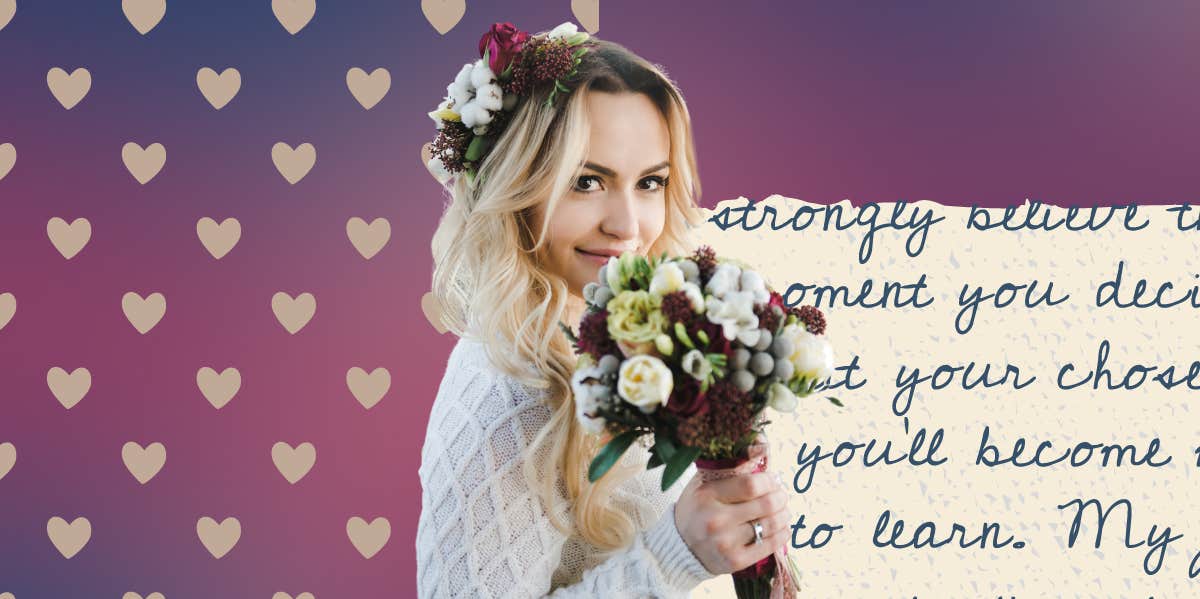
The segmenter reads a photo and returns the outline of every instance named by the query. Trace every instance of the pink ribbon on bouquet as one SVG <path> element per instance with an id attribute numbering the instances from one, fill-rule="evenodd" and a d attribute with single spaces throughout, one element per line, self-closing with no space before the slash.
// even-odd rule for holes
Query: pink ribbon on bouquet
<path id="1" fill-rule="evenodd" d="M 744 474 L 766 471 L 769 454 L 769 445 L 763 441 L 761 433 L 754 443 L 748 447 L 748 458 L 744 459 L 739 458 L 711 460 L 700 459 L 696 461 L 697 470 L 702 482 L 718 480 Z M 793 572 L 788 563 L 787 550 L 789 543 L 785 543 L 771 555 L 756 564 L 745 569 L 739 573 L 753 570 L 765 560 L 775 560 L 774 573 L 772 577 L 770 599 L 796 599 L 799 591 L 799 581 L 794 578 Z"/>

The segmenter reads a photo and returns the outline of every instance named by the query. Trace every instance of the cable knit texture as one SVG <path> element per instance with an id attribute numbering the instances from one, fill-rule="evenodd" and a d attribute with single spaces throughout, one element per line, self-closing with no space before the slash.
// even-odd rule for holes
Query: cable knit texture
<path id="1" fill-rule="evenodd" d="M 665 493 L 660 490 L 661 468 L 646 472 L 644 465 L 649 457 L 648 442 L 632 444 L 622 461 L 641 465 L 641 472 L 616 489 L 613 499 L 636 523 L 639 532 L 630 546 L 604 558 L 576 532 L 565 536 L 552 525 L 534 490 L 527 485 L 522 473 L 522 452 L 551 416 L 551 410 L 540 401 L 546 391 L 527 386 L 492 366 L 480 341 L 464 337 L 454 347 L 434 403 L 421 456 L 422 508 L 416 538 L 418 596 L 423 598 L 478 597 L 528 598 L 533 597 L 690 597 L 690 590 L 713 575 L 701 564 L 682 539 L 674 523 L 674 503 L 695 471 L 694 465 Z M 566 514 L 569 508 L 560 482 L 557 513 Z"/>

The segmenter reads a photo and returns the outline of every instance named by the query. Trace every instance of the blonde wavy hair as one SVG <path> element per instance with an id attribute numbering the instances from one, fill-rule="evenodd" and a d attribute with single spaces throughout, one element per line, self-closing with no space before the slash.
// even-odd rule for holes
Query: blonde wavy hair
<path id="1" fill-rule="evenodd" d="M 628 546 L 637 530 L 630 517 L 611 504 L 612 489 L 641 469 L 619 464 L 593 484 L 586 479 L 587 466 L 606 439 L 585 433 L 577 422 L 570 380 L 577 356 L 558 324 L 568 313 L 569 292 L 566 281 L 544 270 L 547 226 L 559 201 L 572 188 L 586 158 L 590 130 L 585 100 L 590 93 L 643 93 L 653 101 L 665 119 L 670 134 L 670 183 L 665 189 L 667 207 L 664 229 L 647 254 L 690 254 L 695 247 L 691 231 L 705 218 L 698 205 L 700 190 L 689 111 L 680 92 L 661 66 L 651 63 L 617 43 L 591 37 L 592 48 L 583 55 L 569 93 L 554 107 L 544 106 L 548 88 L 535 88 L 531 98 L 522 98 L 505 129 L 479 167 L 474 185 L 461 176 L 446 182 L 449 202 L 431 242 L 434 259 L 433 291 L 446 328 L 461 337 L 471 335 L 483 342 L 493 365 L 529 386 L 550 390 L 545 401 L 553 414 L 526 450 L 524 476 L 538 494 L 555 528 L 568 535 L 572 528 L 603 553 Z M 532 232 L 534 208 L 547 202 L 541 231 Z M 568 499 L 569 520 L 553 510 L 557 495 Z"/>

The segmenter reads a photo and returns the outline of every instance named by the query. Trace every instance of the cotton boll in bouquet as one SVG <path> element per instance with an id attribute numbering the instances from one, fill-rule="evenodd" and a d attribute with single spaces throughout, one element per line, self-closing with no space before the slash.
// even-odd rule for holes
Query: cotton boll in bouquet
<path id="1" fill-rule="evenodd" d="M 786 307 L 780 294 L 771 289 L 757 272 L 736 260 L 719 257 L 706 245 L 687 257 L 644 257 L 631 252 L 612 258 L 600 269 L 598 280 L 583 289 L 587 308 L 576 333 L 561 324 L 579 355 L 572 381 L 577 418 L 586 431 L 611 437 L 589 466 L 589 480 L 596 481 L 613 466 L 636 439 L 646 434 L 654 437 L 647 469 L 663 466 L 662 488 L 665 492 L 694 462 L 703 481 L 766 470 L 765 407 L 781 412 L 794 412 L 799 398 L 812 394 L 833 372 L 833 351 L 825 336 L 825 316 L 815 306 Z M 733 576 L 738 597 L 794 597 L 798 589 L 798 573 L 785 547 Z"/>

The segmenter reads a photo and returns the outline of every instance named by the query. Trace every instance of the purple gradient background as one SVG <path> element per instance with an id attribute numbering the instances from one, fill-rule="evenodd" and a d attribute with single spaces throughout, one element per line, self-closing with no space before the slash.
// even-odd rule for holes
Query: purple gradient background
<path id="1" fill-rule="evenodd" d="M 267 1 L 170 2 L 165 19 L 145 37 L 132 30 L 117 2 L 19 0 L 16 17 L 0 34 L 0 141 L 17 145 L 18 164 L 0 184 L 0 291 L 17 295 L 17 316 L 0 333 L 0 439 L 17 445 L 18 463 L 0 483 L 0 589 L 26 599 L 163 593 L 168 597 L 269 597 L 277 590 L 326 597 L 391 598 L 414 594 L 414 532 L 421 502 L 417 469 L 428 413 L 454 339 L 432 331 L 418 307 L 431 273 L 429 242 L 442 208 L 440 189 L 418 161 L 419 148 L 436 133 L 427 115 L 491 22 L 508 20 L 527 30 L 548 29 L 571 17 L 568 1 L 473 2 L 459 25 L 442 37 L 424 19 L 417 2 L 319 1 L 315 19 L 295 37 L 278 25 Z M 780 193 L 815 202 L 920 200 L 997 206 L 1031 199 L 1057 203 L 1196 203 L 1196 127 L 1200 120 L 1200 6 L 1193 2 L 1013 2 L 982 4 L 945 1 L 904 3 L 652 2 L 606 7 L 599 33 L 663 64 L 683 89 L 693 114 L 704 193 L 701 204 Z M 279 440 L 315 443 L 319 459 L 307 478 L 291 486 L 274 469 L 268 451 Z M 352 66 L 389 68 L 394 85 L 380 104 L 365 111 L 346 90 L 345 73 Z M 195 238 L 195 223 L 202 216 L 240 219 L 243 238 L 228 256 L 214 261 Z M 270 163 L 270 147 L 278 141 L 315 144 L 317 165 L 298 185 L 288 185 Z M 240 69 L 243 88 L 227 107 L 216 112 L 195 88 L 196 71 L 203 66 Z M 119 449 L 128 440 L 167 445 L 167 466 L 143 487 L 124 470 Z M 389 369 L 393 388 L 375 408 L 366 411 L 348 394 L 344 377 L 351 366 Z M 53 66 L 90 69 L 93 87 L 81 104 L 65 111 L 47 91 L 46 73 Z M 122 166 L 119 150 L 126 141 L 167 146 L 167 165 L 148 185 L 139 185 Z M 45 223 L 53 216 L 90 219 L 94 237 L 80 254 L 67 261 L 48 242 Z M 46 522 L 52 516 L 90 518 L 94 536 L 79 554 L 66 561 L 47 540 Z M 215 411 L 195 388 L 197 369 L 238 367 L 244 386 L 230 405 Z M 81 404 L 64 411 L 46 387 L 50 367 L 89 367 L 94 385 Z M 363 559 L 346 539 L 346 520 L 353 515 L 391 520 L 392 539 L 373 559 Z M 275 291 L 316 295 L 317 315 L 298 335 L 288 335 L 270 313 Z M 143 337 L 121 315 L 121 295 L 164 292 L 168 308 L 163 321 Z M 239 517 L 243 538 L 228 555 L 214 560 L 196 538 L 196 519 Z M 345 238 L 350 216 L 391 221 L 392 239 L 374 259 L 364 261 Z"/>

